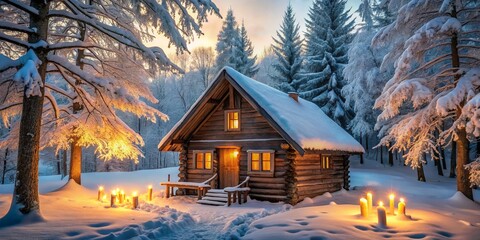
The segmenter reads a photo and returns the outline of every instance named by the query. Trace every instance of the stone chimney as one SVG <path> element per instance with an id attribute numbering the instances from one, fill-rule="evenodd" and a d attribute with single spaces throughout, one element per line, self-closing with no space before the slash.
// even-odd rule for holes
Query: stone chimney
<path id="1" fill-rule="evenodd" d="M 298 93 L 296 92 L 288 92 L 289 97 L 290 97 L 296 101 L 297 103 L 298 101 Z"/>

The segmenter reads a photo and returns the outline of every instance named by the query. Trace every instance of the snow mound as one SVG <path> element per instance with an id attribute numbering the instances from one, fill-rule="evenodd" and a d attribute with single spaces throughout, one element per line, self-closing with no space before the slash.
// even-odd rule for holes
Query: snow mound
<path id="1" fill-rule="evenodd" d="M 480 207 L 480 205 L 471 200 L 466 197 L 461 192 L 457 191 L 453 196 L 448 199 L 447 200 L 448 204 L 457 208 L 469 209 L 473 209 L 478 210 Z"/>
<path id="2" fill-rule="evenodd" d="M 75 196 L 79 197 L 83 196 L 86 197 L 91 198 L 91 195 L 95 192 L 78 184 L 72 179 L 70 179 L 66 184 L 50 193 L 49 193 L 45 195 L 56 196 Z"/>

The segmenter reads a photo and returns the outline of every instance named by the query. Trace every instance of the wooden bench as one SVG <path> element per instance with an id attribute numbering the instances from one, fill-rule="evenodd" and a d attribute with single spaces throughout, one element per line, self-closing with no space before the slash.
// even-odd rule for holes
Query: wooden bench
<path id="1" fill-rule="evenodd" d="M 217 173 L 213 176 L 205 181 L 200 183 L 194 182 L 161 182 L 160 185 L 165 186 L 166 186 L 166 198 L 173 196 L 173 191 L 175 187 L 179 189 L 190 189 L 197 190 L 198 197 L 199 201 L 211 187 L 210 183 L 217 178 Z"/>
<path id="2" fill-rule="evenodd" d="M 228 206 L 230 206 L 232 202 L 232 196 L 233 198 L 233 203 L 235 203 L 238 196 L 238 203 L 242 205 L 242 197 L 243 199 L 243 203 L 247 203 L 247 197 L 250 190 L 249 186 L 248 188 L 248 183 L 250 178 L 248 175 L 245 180 L 241 183 L 238 185 L 234 187 L 228 187 L 224 188 L 224 191 L 227 192 L 228 198 Z"/>

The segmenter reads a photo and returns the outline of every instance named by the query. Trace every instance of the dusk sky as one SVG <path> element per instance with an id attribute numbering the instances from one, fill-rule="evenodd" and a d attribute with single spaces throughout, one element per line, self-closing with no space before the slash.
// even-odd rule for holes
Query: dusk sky
<path id="1" fill-rule="evenodd" d="M 284 12 L 289 2 L 291 2 L 295 13 L 297 22 L 301 28 L 302 36 L 305 29 L 305 19 L 307 16 L 309 8 L 313 5 L 313 0 L 212 0 L 220 10 L 224 18 L 229 8 L 233 9 L 235 18 L 239 24 L 244 21 L 249 37 L 253 44 L 255 53 L 260 57 L 265 49 L 269 47 L 272 43 L 272 36 L 275 36 L 276 32 L 280 27 Z M 210 46 L 214 49 L 217 39 L 217 35 L 222 26 L 223 20 L 213 15 L 208 17 L 208 22 L 204 24 L 203 29 L 204 35 L 200 37 L 196 37 L 194 41 L 189 44 L 189 51 L 199 46 Z M 166 41 L 160 38 L 148 45 L 159 45 L 170 55 L 175 53 L 175 48 L 168 48 Z M 347 0 L 347 9 L 351 8 L 351 13 L 357 17 L 357 21 L 360 21 L 357 14 L 355 13 L 361 0 Z"/>

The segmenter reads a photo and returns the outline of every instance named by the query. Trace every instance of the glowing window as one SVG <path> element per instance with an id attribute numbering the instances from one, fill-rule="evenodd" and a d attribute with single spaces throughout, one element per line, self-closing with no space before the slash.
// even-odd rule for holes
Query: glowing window
<path id="1" fill-rule="evenodd" d="M 273 168 L 274 152 L 273 150 L 250 150 L 248 151 L 249 163 L 249 171 L 254 172 L 273 172 Z"/>
<path id="2" fill-rule="evenodd" d="M 195 168 L 198 169 L 212 169 L 212 151 L 194 151 L 194 158 Z"/>
<path id="3" fill-rule="evenodd" d="M 320 162 L 321 166 L 321 169 L 331 169 L 332 165 L 331 167 L 331 156 L 329 155 L 320 155 L 321 163 Z"/>
<path id="4" fill-rule="evenodd" d="M 226 116 L 226 123 L 225 121 L 227 131 L 239 131 L 240 129 L 240 114 L 239 110 L 229 110 L 225 112 Z"/>

